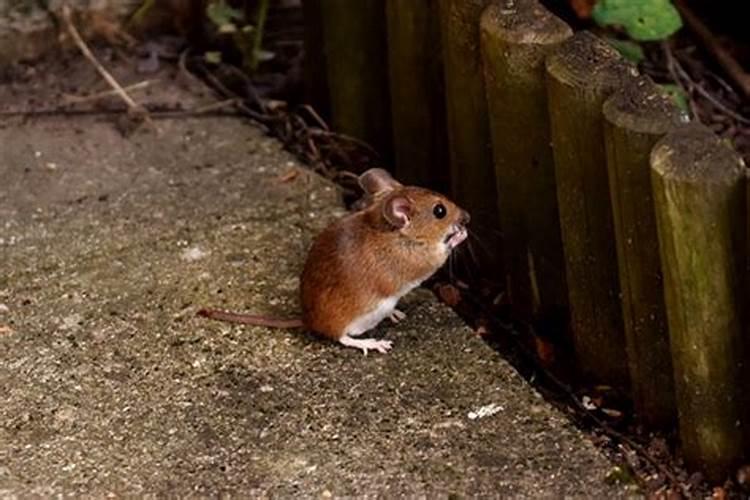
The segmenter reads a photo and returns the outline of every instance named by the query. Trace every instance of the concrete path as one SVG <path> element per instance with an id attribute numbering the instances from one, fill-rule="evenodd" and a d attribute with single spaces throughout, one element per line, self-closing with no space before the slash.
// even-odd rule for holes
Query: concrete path
<path id="1" fill-rule="evenodd" d="M 335 186 L 307 172 L 273 140 L 239 118 L 160 119 L 160 134 L 140 133 L 125 139 L 108 116 L 5 118 L 0 124 L 0 497 L 61 494 L 94 497 L 153 494 L 305 497 L 356 496 L 562 497 L 609 498 L 626 494 L 603 480 L 612 466 L 595 447 L 448 309 L 423 290 L 406 299 L 407 320 L 398 326 L 385 326 L 380 333 L 395 341 L 392 354 L 368 356 L 295 332 L 226 325 L 193 317 L 199 306 L 216 306 L 284 315 L 297 313 L 296 288 L 305 250 L 313 235 L 341 211 Z M 149 98 L 174 100 L 189 108 L 206 100 L 194 84 L 172 75 Z M 0 108 L 24 107 L 45 85 L 31 81 L 0 86 Z"/>

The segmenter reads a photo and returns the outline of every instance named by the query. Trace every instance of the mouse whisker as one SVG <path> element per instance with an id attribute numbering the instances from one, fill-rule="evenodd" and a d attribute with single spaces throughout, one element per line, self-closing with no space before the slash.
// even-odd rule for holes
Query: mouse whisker
<path id="1" fill-rule="evenodd" d="M 477 256 L 484 257 L 495 258 L 498 253 L 498 248 L 491 248 L 486 241 L 478 236 L 476 232 L 470 232 L 468 236 L 467 240 L 476 244 L 476 246 L 468 246 L 472 250 L 476 250 L 476 252 L 472 251 L 472 257 L 475 263 L 481 262 L 481 259 L 477 259 Z"/>
<path id="2" fill-rule="evenodd" d="M 476 243 L 479 247 L 479 250 L 484 251 L 486 250 L 484 245 L 482 241 L 474 234 L 470 233 L 466 243 L 467 250 L 472 264 L 478 265 L 480 262 L 475 245 Z"/>
<path id="3" fill-rule="evenodd" d="M 480 263 L 477 257 L 474 246 L 471 241 L 467 240 L 467 250 L 468 254 L 465 258 L 461 259 L 464 275 L 469 281 L 473 281 L 473 280 L 479 269 Z"/>

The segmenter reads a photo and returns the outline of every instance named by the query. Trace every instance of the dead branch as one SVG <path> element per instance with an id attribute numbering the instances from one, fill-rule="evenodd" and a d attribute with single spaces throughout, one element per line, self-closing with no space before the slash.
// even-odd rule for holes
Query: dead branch
<path id="1" fill-rule="evenodd" d="M 689 88 L 685 89 L 689 94 L 692 89 L 696 91 L 705 98 L 721 112 L 740 123 L 750 124 L 750 120 L 731 109 L 708 91 L 701 85 L 692 78 L 682 66 L 672 52 L 668 42 L 664 41 L 662 46 L 667 62 L 667 66 L 676 84 L 682 87 L 686 84 Z M 691 101 L 691 109 L 697 118 L 697 115 Z"/>
<path id="2" fill-rule="evenodd" d="M 746 98 L 750 98 L 750 76 L 737 61 L 721 44 L 709 29 L 691 9 L 687 6 L 683 0 L 675 0 L 674 4 L 681 14 L 686 23 L 701 41 L 707 50 L 713 54 L 717 61 L 724 69 L 727 73 L 727 75 L 737 86 L 742 91 Z"/>
<path id="3" fill-rule="evenodd" d="M 120 97 L 126 104 L 130 113 L 134 116 L 142 117 L 146 123 L 152 124 L 145 109 L 133 100 L 130 96 L 117 81 L 103 66 L 98 60 L 85 42 L 76 28 L 72 20 L 72 12 L 70 7 L 67 3 L 62 6 L 62 17 L 67 30 L 77 46 L 84 56 L 96 69 L 104 79 L 112 88 L 116 95 Z"/>
<path id="4" fill-rule="evenodd" d="M 117 95 L 117 90 L 111 89 L 84 96 L 72 95 L 64 95 L 64 100 L 72 104 L 78 104 L 101 99 L 115 95 Z M 130 91 L 142 89 L 147 87 L 157 82 L 157 80 L 146 80 L 135 84 L 123 87 L 123 90 Z"/>

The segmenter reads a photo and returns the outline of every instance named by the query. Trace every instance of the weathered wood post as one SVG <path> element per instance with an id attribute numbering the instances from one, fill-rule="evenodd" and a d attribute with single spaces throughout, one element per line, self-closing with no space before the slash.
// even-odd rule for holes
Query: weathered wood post
<path id="1" fill-rule="evenodd" d="M 703 126 L 695 125 L 675 130 L 656 144 L 651 156 L 653 190 L 674 370 L 680 433 L 684 456 L 689 465 L 702 471 L 713 481 L 722 481 L 743 452 L 743 409 L 746 380 L 742 378 L 746 339 L 742 320 L 745 237 L 745 175 L 743 161 L 732 149 Z"/>
<path id="2" fill-rule="evenodd" d="M 321 0 L 304 0 L 303 5 L 305 57 L 303 69 L 304 73 L 305 99 L 321 115 L 327 119 L 330 115 L 330 105 L 325 56 L 323 42 L 323 33 L 321 5 Z"/>
<path id="3" fill-rule="evenodd" d="M 567 293 L 557 200 L 554 165 L 551 144 L 545 82 L 545 57 L 563 41 L 572 35 L 570 27 L 533 0 L 516 0 L 510 9 L 502 3 L 491 3 L 481 16 L 481 41 L 499 205 L 500 225 L 503 231 L 503 247 L 509 294 L 515 310 L 525 321 L 532 322 L 545 316 L 566 317 Z"/>
<path id="4" fill-rule="evenodd" d="M 605 140 L 618 260 L 626 343 L 631 383 L 631 392 L 636 412 L 641 420 L 653 426 L 667 428 L 674 424 L 676 416 L 673 377 L 663 289 L 663 283 L 652 194 L 649 157 L 653 147 L 659 139 L 680 123 L 681 113 L 667 96 L 648 78 L 642 77 L 631 84 L 623 86 L 606 101 L 603 108 Z"/>
<path id="5" fill-rule="evenodd" d="M 451 192 L 456 201 L 471 213 L 474 231 L 480 234 L 487 247 L 498 254 L 483 256 L 484 265 L 500 264 L 501 258 L 499 239 L 496 234 L 498 223 L 498 216 L 487 107 L 479 43 L 479 17 L 490 0 L 439 0 L 440 27 L 444 69 L 450 161 Z"/>
<path id="6" fill-rule="evenodd" d="M 353 136 L 370 144 L 387 159 L 391 156 L 390 100 L 388 89 L 385 4 L 384 0 L 319 0 L 321 5 L 323 37 L 333 127 L 336 131 Z"/>
<path id="7" fill-rule="evenodd" d="M 557 189 L 571 317 L 571 329 L 579 367 L 583 373 L 601 382 L 626 388 L 629 379 L 623 329 L 616 253 L 603 133 L 602 103 L 615 89 L 635 76 L 635 69 L 620 58 L 618 53 L 605 42 L 588 32 L 580 32 L 563 43 L 559 49 L 547 59 L 547 90 L 554 152 Z"/>
<path id="8" fill-rule="evenodd" d="M 424 186 L 447 193 L 449 185 L 449 168 L 442 61 L 437 0 L 387 0 L 388 55 L 393 125 L 393 139 L 396 177 L 402 182 Z"/>

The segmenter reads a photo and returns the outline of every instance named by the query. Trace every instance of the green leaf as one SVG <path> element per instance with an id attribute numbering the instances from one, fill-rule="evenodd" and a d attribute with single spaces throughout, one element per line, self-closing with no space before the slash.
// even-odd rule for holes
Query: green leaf
<path id="1" fill-rule="evenodd" d="M 678 108 L 684 112 L 688 112 L 688 99 L 686 94 L 683 89 L 679 86 L 674 84 L 660 84 L 661 89 L 670 97 Z"/>
<path id="2" fill-rule="evenodd" d="M 638 41 L 656 41 L 665 39 L 682 27 L 682 22 L 679 13 L 669 0 L 599 0 L 595 6 L 591 17 L 601 26 L 622 26 L 630 37 Z"/>
<path id="3" fill-rule="evenodd" d="M 626 59 L 636 64 L 637 64 L 644 60 L 645 55 L 643 50 L 639 43 L 629 40 L 622 40 L 609 37 L 606 37 L 606 41 L 611 45 Z"/>
<path id="4" fill-rule="evenodd" d="M 209 3 L 206 9 L 206 14 L 213 24 L 217 26 L 220 31 L 227 25 L 234 25 L 234 21 L 239 21 L 244 17 L 241 11 L 233 8 L 222 0 Z"/>

